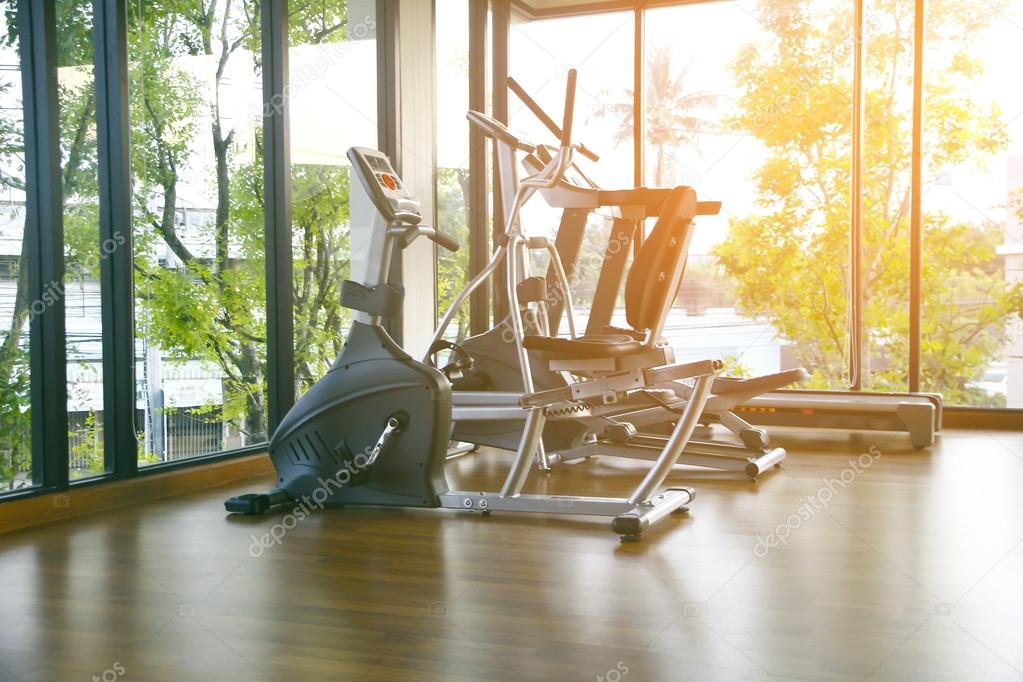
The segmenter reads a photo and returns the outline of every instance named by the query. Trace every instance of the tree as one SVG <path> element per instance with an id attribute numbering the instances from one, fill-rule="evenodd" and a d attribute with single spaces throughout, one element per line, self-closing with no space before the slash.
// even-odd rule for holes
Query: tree
<path id="1" fill-rule="evenodd" d="M 437 287 L 438 307 L 443 315 L 458 294 L 469 281 L 469 214 L 468 203 L 469 173 L 467 169 L 438 168 L 436 177 L 438 229 L 462 245 L 459 251 L 452 253 L 445 250 L 438 250 L 437 265 Z M 469 333 L 469 305 L 464 305 L 456 313 L 448 332 L 450 336 L 453 329 L 456 342 L 463 340 Z"/>
<path id="2" fill-rule="evenodd" d="M 29 313 L 28 286 L 28 269 L 22 266 L 28 260 L 27 244 L 24 239 L 14 278 L 10 319 L 0 319 L 0 487 L 14 487 L 17 474 L 29 468 L 31 463 L 30 440 L 30 402 L 28 374 L 28 355 L 21 339 L 26 336 Z M 7 190 L 24 191 L 24 142 L 20 118 L 14 114 L 15 107 L 5 107 L 0 110 L 0 183 Z M 12 10 L 7 10 L 8 31 L 3 35 L 2 47 L 6 49 L 17 49 L 17 34 L 12 29 Z M 0 96 L 6 101 L 16 99 L 14 83 L 0 83 Z"/>
<path id="3" fill-rule="evenodd" d="M 646 93 L 645 128 L 646 144 L 655 149 L 654 186 L 663 187 L 675 183 L 674 166 L 671 162 L 673 153 L 686 145 L 698 150 L 697 140 L 699 132 L 716 129 L 716 123 L 708 117 L 720 103 L 721 95 L 708 91 L 694 90 L 689 86 L 691 62 L 686 64 L 676 75 L 672 67 L 672 50 L 666 45 L 653 48 L 647 60 L 646 71 Z M 598 117 L 612 115 L 622 121 L 614 139 L 616 145 L 633 140 L 635 126 L 633 109 L 634 91 L 630 89 L 622 101 L 608 103 L 596 113 Z"/>
<path id="4" fill-rule="evenodd" d="M 850 120 L 851 60 L 850 3 L 802 5 L 763 2 L 756 15 L 772 39 L 743 47 L 731 67 L 743 91 L 730 125 L 762 142 L 769 155 L 756 171 L 757 207 L 752 214 L 731 219 L 728 237 L 714 251 L 728 274 L 735 279 L 739 307 L 748 315 L 765 317 L 789 343 L 796 358 L 813 372 L 812 386 L 843 386 L 847 349 Z M 913 5 L 887 0 L 868 15 L 864 33 L 868 36 L 864 78 L 866 110 L 863 184 L 866 363 L 862 374 L 868 389 L 905 391 L 908 353 L 908 277 Z M 922 384 L 953 403 L 988 404 L 994 401 L 972 386 L 1004 345 L 1005 324 L 1021 305 L 1021 288 L 1006 285 L 994 254 L 1001 230 L 990 221 L 969 221 L 932 210 L 924 218 Z M 944 169 L 964 164 L 984 165 L 1008 143 L 1002 112 L 974 87 L 984 68 L 968 51 L 999 8 L 968 0 L 948 0 L 928 6 L 927 40 L 931 47 L 925 98 L 925 168 Z"/>
<path id="5" fill-rule="evenodd" d="M 258 69 L 259 2 L 232 0 L 204 3 L 165 1 L 145 3 L 133 35 L 139 55 L 138 102 L 133 107 L 136 155 L 144 165 L 135 171 L 146 189 L 137 193 L 136 272 L 145 285 L 140 292 L 140 324 L 151 341 L 178 360 L 199 359 L 224 374 L 222 418 L 234 423 L 249 443 L 266 438 L 264 365 L 266 353 L 265 322 L 262 161 L 258 126 L 246 131 L 223 114 L 221 97 L 231 61 L 249 55 Z M 295 301 L 296 365 L 301 384 L 306 386 L 322 372 L 341 346 L 339 330 L 345 318 L 339 303 L 339 285 L 347 271 L 347 171 L 342 168 L 293 167 L 293 216 L 295 231 Z M 212 244 L 209 254 L 192 252 L 176 232 L 180 171 L 188 164 L 200 130 L 189 127 L 204 118 L 209 121 L 208 133 L 214 156 L 211 183 L 215 200 L 212 219 L 198 223 L 199 241 Z M 347 23 L 344 0 L 325 1 L 291 2 L 291 41 L 318 44 L 345 39 Z M 210 96 L 189 102 L 188 94 L 203 90 L 183 77 L 182 66 L 191 56 L 213 64 Z M 172 268 L 160 267 L 153 257 L 153 247 L 167 245 L 179 266 Z"/>
<path id="6" fill-rule="evenodd" d="M 85 245 L 91 233 L 93 252 L 98 243 L 96 194 L 95 92 L 88 66 L 92 61 L 91 4 L 90 0 L 70 0 L 57 4 L 57 45 L 59 121 L 64 215 L 66 269 L 68 278 L 80 276 L 88 269 Z M 13 485 L 18 474 L 29 469 L 31 462 L 30 437 L 31 412 L 27 344 L 31 302 L 28 295 L 28 262 L 27 240 L 22 239 L 22 250 L 17 266 L 11 320 L 0 325 L 0 388 L 0 484 Z M 25 190 L 24 143 L 20 101 L 13 83 L 3 84 L 0 95 L 14 101 L 0 113 L 0 159 L 2 163 L 0 182 L 11 189 Z M 3 4 L 6 30 L 0 38 L 5 49 L 18 50 L 17 21 L 17 3 L 11 0 Z"/>

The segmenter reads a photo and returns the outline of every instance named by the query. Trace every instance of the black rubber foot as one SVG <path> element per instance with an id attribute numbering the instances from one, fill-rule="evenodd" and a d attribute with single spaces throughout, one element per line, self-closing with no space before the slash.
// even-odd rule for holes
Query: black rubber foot
<path id="1" fill-rule="evenodd" d="M 738 435 L 743 443 L 748 449 L 756 451 L 763 451 L 769 448 L 769 439 L 765 430 L 753 428 L 755 429 L 745 429 Z"/>
<path id="2" fill-rule="evenodd" d="M 231 498 L 225 501 L 224 505 L 226 510 L 231 513 L 240 513 L 246 515 L 262 515 L 272 506 L 270 498 L 265 492 L 258 494 L 246 494 Z"/>

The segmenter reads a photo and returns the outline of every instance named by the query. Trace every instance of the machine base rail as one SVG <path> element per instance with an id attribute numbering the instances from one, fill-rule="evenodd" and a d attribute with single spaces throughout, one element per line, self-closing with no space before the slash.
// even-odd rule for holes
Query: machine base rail
<path id="1" fill-rule="evenodd" d="M 626 539 L 637 539 L 649 526 L 676 511 L 686 511 L 696 495 L 691 487 L 674 487 L 636 504 L 631 503 L 625 498 L 520 494 L 508 496 L 478 491 L 451 491 L 438 495 L 440 507 L 484 512 L 505 511 L 592 516 L 613 516 L 612 530 Z"/>
<path id="2" fill-rule="evenodd" d="M 753 480 L 783 461 L 788 456 L 784 448 L 771 448 L 758 453 L 739 445 L 691 441 L 684 448 L 678 464 L 721 470 L 740 471 Z M 604 456 L 646 460 L 654 459 L 664 446 L 666 439 L 661 437 L 642 435 L 634 438 L 627 443 L 616 443 L 599 441 L 548 455 L 553 463 L 562 463 L 594 456 Z"/>

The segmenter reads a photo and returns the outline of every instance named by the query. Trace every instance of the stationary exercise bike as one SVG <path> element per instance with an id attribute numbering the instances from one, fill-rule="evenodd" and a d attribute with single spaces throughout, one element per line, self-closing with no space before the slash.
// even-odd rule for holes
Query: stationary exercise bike
<path id="1" fill-rule="evenodd" d="M 386 281 L 393 253 L 421 236 L 453 251 L 458 244 L 421 223 L 420 209 L 383 153 L 354 147 L 348 153 L 357 182 L 351 188 L 364 190 L 375 210 L 366 270 L 361 282 L 345 281 L 342 287 L 342 304 L 354 311 L 351 330 L 340 355 L 325 376 L 298 401 L 276 430 L 268 447 L 277 472 L 277 487 L 269 492 L 239 496 L 225 501 L 227 512 L 257 514 L 311 497 L 327 505 L 359 505 L 450 508 L 479 511 L 513 511 L 613 517 L 612 529 L 626 539 L 638 538 L 645 529 L 672 512 L 685 509 L 694 496 L 691 487 L 660 489 L 695 427 L 720 363 L 711 360 L 681 365 L 639 366 L 626 374 L 570 384 L 554 395 L 544 390 L 520 396 L 517 407 L 526 415 L 516 453 L 500 491 L 450 491 L 443 471 L 451 432 L 452 396 L 450 383 L 443 372 L 410 357 L 392 340 L 382 325 L 383 317 L 400 312 L 403 289 Z M 618 401 L 656 381 L 691 379 L 695 395 L 645 476 L 627 498 L 522 494 L 547 420 L 563 420 L 597 399 Z M 522 185 L 514 200 L 519 208 L 538 187 L 552 185 L 570 160 L 571 145 L 565 143 L 552 163 Z M 678 254 L 670 254 L 659 264 L 667 281 L 680 277 Z M 522 350 L 526 343 L 520 318 L 514 316 L 515 345 Z M 513 276 L 507 281 L 513 300 L 517 292 Z M 643 353 L 649 350 L 638 344 L 628 352 Z"/>

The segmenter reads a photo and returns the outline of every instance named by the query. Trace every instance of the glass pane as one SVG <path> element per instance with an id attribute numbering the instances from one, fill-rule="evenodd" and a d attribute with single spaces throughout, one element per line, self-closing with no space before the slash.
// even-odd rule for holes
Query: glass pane
<path id="1" fill-rule="evenodd" d="M 437 293 L 439 314 L 443 315 L 455 297 L 469 281 L 469 126 L 466 116 L 469 106 L 468 4 L 463 0 L 439 0 L 436 4 L 436 100 L 437 104 L 436 169 L 437 226 L 442 232 L 458 241 L 462 248 L 454 254 L 442 248 L 437 248 Z M 445 334 L 451 340 L 460 342 L 469 331 L 469 305 L 463 305 Z"/>
<path id="2" fill-rule="evenodd" d="M 1019 3 L 966 0 L 960 3 L 935 3 L 927 8 L 927 50 L 925 55 L 923 241 L 922 389 L 942 393 L 948 405 L 1023 408 L 1023 244 L 1023 91 L 1019 86 L 1019 66 L 1023 61 L 1023 43 L 1020 39 L 1023 9 Z"/>
<path id="3" fill-rule="evenodd" d="M 0 494 L 33 485 L 30 434 L 29 321 L 33 308 L 28 293 L 28 256 L 24 239 L 25 225 L 25 179 L 22 96 L 18 37 L 12 3 L 6 3 L 0 17 L 0 188 L 4 209 L 0 217 Z"/>
<path id="4" fill-rule="evenodd" d="M 852 58 L 852 2 L 791 0 L 773 3 L 709 3 L 647 11 L 646 98 L 646 181 L 654 186 L 692 185 L 702 199 L 723 201 L 721 215 L 699 218 L 680 295 L 664 329 L 680 361 L 715 356 L 726 361 L 725 375 L 754 376 L 802 365 L 812 372 L 811 387 L 844 388 L 847 384 L 849 185 Z"/>
<path id="5" fill-rule="evenodd" d="M 290 18 L 289 85 L 292 176 L 293 243 L 296 394 L 301 394 L 323 375 L 338 354 L 350 321 L 349 312 L 340 306 L 340 285 L 349 276 L 350 232 L 349 167 L 346 152 L 352 146 L 377 148 L 376 25 L 373 2 L 304 3 Z"/>
<path id="6" fill-rule="evenodd" d="M 73 480 L 106 472 L 103 448 L 102 328 L 100 290 L 100 267 L 102 260 L 126 242 L 125 235 L 105 245 L 100 245 L 96 133 L 96 114 L 91 3 L 84 0 L 63 0 L 57 3 L 58 87 L 60 110 L 61 167 L 63 184 L 64 251 L 66 266 L 64 293 L 66 312 L 68 417 L 69 421 L 69 477 Z"/>
<path id="7" fill-rule="evenodd" d="M 263 178 L 260 144 L 262 115 L 259 3 L 240 0 L 212 3 L 195 0 L 170 4 L 148 0 L 129 1 L 129 52 L 133 173 L 135 186 L 134 247 L 136 314 L 136 384 L 140 466 L 265 442 L 265 300 L 262 186 Z"/>
<path id="8" fill-rule="evenodd" d="M 908 391 L 909 287 L 909 197 L 912 156 L 913 33 L 915 4 L 912 0 L 866 0 L 864 8 L 864 72 L 863 221 L 863 365 L 861 372 L 864 389 L 883 391 Z"/>
<path id="9" fill-rule="evenodd" d="M 633 121 L 632 117 L 633 87 L 634 19 L 632 12 L 616 12 L 512 24 L 510 39 L 509 72 L 559 126 L 563 117 L 567 71 L 574 66 L 578 71 L 573 130 L 573 141 L 583 143 L 600 155 L 600 162 L 595 165 L 578 155 L 576 161 L 592 179 L 604 189 L 619 189 L 634 186 Z M 584 243 L 570 281 L 577 324 L 583 330 L 588 317 L 605 249 L 610 245 L 611 217 L 597 212 L 589 216 Z M 558 141 L 513 94 L 509 93 L 510 126 L 531 142 L 557 145 Z M 561 220 L 562 211 L 549 207 L 537 196 L 522 212 L 523 225 L 527 233 L 554 237 Z M 538 259 L 536 272 L 544 272 L 543 259 Z M 567 334 L 567 323 L 563 317 L 560 333 Z"/>

